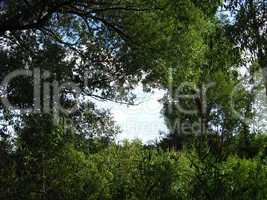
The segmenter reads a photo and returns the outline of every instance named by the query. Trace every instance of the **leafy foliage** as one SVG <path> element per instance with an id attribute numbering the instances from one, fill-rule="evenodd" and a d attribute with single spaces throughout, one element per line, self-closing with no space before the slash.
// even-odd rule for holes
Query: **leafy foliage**
<path id="1" fill-rule="evenodd" d="M 255 116 L 254 110 L 255 95 L 262 89 L 254 83 L 259 82 L 256 76 L 250 79 L 243 79 L 242 68 L 247 67 L 251 76 L 260 68 L 264 71 L 266 66 L 266 26 L 265 2 L 257 0 L 231 0 L 227 1 L 209 0 L 112 0 L 59 0 L 55 1 L 37 0 L 0 0 L 0 81 L 3 81 L 16 70 L 27 72 L 25 76 L 17 76 L 7 84 L 0 84 L 0 99 L 9 101 L 15 108 L 7 107 L 2 100 L 0 105 L 0 199 L 11 200 L 75 199 L 80 200 L 121 200 L 230 199 L 267 199 L 267 138 L 251 128 L 251 121 Z M 165 89 L 167 93 L 162 101 L 164 107 L 162 112 L 169 130 L 166 137 L 154 145 L 144 145 L 139 141 L 116 143 L 115 139 L 119 131 L 109 111 L 99 109 L 95 100 L 110 101 L 128 104 L 134 104 L 133 88 L 141 82 L 147 92 L 152 88 Z M 176 94 L 178 89 L 182 94 L 193 95 L 190 100 Z M 233 15 L 229 18 L 223 16 L 222 9 Z M 22 109 L 35 108 L 39 104 L 40 108 L 22 113 Z M 187 113 L 182 111 L 180 107 L 196 112 Z M 36 80 L 35 73 L 41 77 Z M 74 112 L 67 112 L 74 108 Z"/>

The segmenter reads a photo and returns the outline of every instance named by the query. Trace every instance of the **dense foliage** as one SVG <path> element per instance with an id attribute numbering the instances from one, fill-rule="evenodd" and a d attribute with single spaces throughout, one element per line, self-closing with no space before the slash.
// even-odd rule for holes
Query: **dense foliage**
<path id="1" fill-rule="evenodd" d="M 44 144 L 38 146 L 34 144 L 28 145 L 21 141 L 17 150 L 13 151 L 7 146 L 2 148 L 2 156 L 7 166 L 2 166 L 1 175 L 1 199 L 8 199 L 113 199 L 199 199 L 266 199 L 267 195 L 267 162 L 266 145 L 264 153 L 263 145 L 258 145 L 258 152 L 252 159 L 240 158 L 234 152 L 223 160 L 219 160 L 216 154 L 212 153 L 210 148 L 206 148 L 205 158 L 201 157 L 197 149 L 191 148 L 180 152 L 172 151 L 164 151 L 157 148 L 144 146 L 138 141 L 132 143 L 126 142 L 121 145 L 112 144 L 108 147 L 96 153 L 88 154 L 70 142 L 69 137 L 56 127 L 49 140 Z M 258 142 L 266 142 L 266 138 L 257 138 Z M 23 137 L 27 134 L 25 129 Z"/>
<path id="2" fill-rule="evenodd" d="M 218 199 L 248 199 L 267 200 L 267 138 L 263 130 L 253 123 L 261 109 L 256 104 L 257 97 L 267 86 L 266 45 L 266 2 L 261 0 L 114 0 L 0 0 L 0 174 L 0 199 L 9 200 L 69 200 L 112 200 L 123 199 L 127 200 Z M 116 136 L 120 131 L 109 111 L 101 109 L 97 106 L 97 101 L 109 101 L 131 105 L 135 103 L 135 96 L 132 90 L 140 83 L 147 93 L 154 88 L 166 90 L 166 95 L 161 101 L 163 105 L 162 114 L 169 130 L 160 141 L 147 145 L 139 141 L 116 143 Z M 261 107 L 267 106 L 261 103 Z"/>

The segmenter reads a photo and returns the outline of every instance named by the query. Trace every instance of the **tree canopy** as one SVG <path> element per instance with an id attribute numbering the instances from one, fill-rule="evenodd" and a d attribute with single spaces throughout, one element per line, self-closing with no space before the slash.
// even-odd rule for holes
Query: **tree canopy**
<path id="1" fill-rule="evenodd" d="M 69 199 L 107 200 L 118 199 L 132 200 L 181 199 L 253 199 L 262 200 L 267 198 L 267 139 L 262 130 L 254 124 L 261 107 L 267 106 L 263 103 L 257 104 L 257 96 L 267 87 L 266 52 L 266 3 L 262 0 L 126 0 L 34 0 L 0 0 L 0 186 L 0 199 L 14 200 Z M 120 104 L 135 105 L 134 88 L 141 84 L 145 92 L 149 92 L 153 89 L 162 89 L 166 91 L 165 96 L 160 100 L 163 105 L 162 114 L 168 129 L 161 139 L 149 145 L 137 140 L 118 143 L 115 138 L 121 132 L 109 110 L 98 108 L 98 101 L 113 102 Z"/>

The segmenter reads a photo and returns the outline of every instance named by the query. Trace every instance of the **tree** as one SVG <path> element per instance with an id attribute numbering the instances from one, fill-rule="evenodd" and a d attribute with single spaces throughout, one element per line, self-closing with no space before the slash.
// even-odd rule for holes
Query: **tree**
<path id="1" fill-rule="evenodd" d="M 1 80 L 16 69 L 25 70 L 29 73 L 40 74 L 41 78 L 36 80 L 30 76 L 24 77 L 20 76 L 15 78 L 8 84 L 1 88 L 2 99 L 8 99 L 13 105 L 17 105 L 18 109 L 32 107 L 37 107 L 34 112 L 55 112 L 61 104 L 65 109 L 82 107 L 79 97 L 90 97 L 102 100 L 108 100 L 127 103 L 132 103 L 133 97 L 130 92 L 141 79 L 146 86 L 155 86 L 162 81 L 166 81 L 166 74 L 169 67 L 174 65 L 185 68 L 187 64 L 191 66 L 202 56 L 203 42 L 203 35 L 211 24 L 208 20 L 208 16 L 218 5 L 216 1 L 209 5 L 210 9 L 207 14 L 203 12 L 203 5 L 196 1 L 173 2 L 164 0 L 152 1 L 115 1 L 111 3 L 104 1 L 12 1 L 6 2 L 5 10 L 1 14 L 1 58 L 2 62 L 1 75 Z M 81 109 L 74 114 L 82 113 Z M 60 115 L 65 113 L 54 113 Z M 77 87 L 81 90 L 79 93 Z"/>
<path id="2" fill-rule="evenodd" d="M 224 1 L 226 2 L 225 5 L 226 10 L 230 11 L 233 19 L 226 25 L 231 36 L 236 45 L 238 45 L 243 51 L 245 60 L 249 59 L 257 62 L 263 74 L 263 78 L 265 87 L 267 88 L 266 63 L 267 63 L 266 58 L 267 58 L 266 53 L 266 2 L 263 0 L 247 0 L 243 1 L 235 0 Z M 252 77 L 255 70 L 251 69 Z M 246 66 L 248 63 L 246 61 Z"/>
<path id="3" fill-rule="evenodd" d="M 163 113 L 165 117 L 167 126 L 170 130 L 169 139 L 170 142 L 179 143 L 178 139 L 188 141 L 184 143 L 190 142 L 194 137 L 193 135 L 202 136 L 206 134 L 214 134 L 221 137 L 219 143 L 223 143 L 228 139 L 241 132 L 249 133 L 248 127 L 250 126 L 250 121 L 253 117 L 253 104 L 256 94 L 254 90 L 247 89 L 248 84 L 242 81 L 242 76 L 239 70 L 242 66 L 240 63 L 241 56 L 239 51 L 227 36 L 226 32 L 222 27 L 221 22 L 217 22 L 213 31 L 210 32 L 207 37 L 207 48 L 204 57 L 194 67 L 195 69 L 188 68 L 181 72 L 179 69 L 171 72 L 171 76 L 172 86 L 164 85 L 168 89 L 168 93 L 164 100 L 164 106 Z M 188 99 L 183 95 L 191 95 Z M 184 145 L 179 144 L 180 147 Z"/>

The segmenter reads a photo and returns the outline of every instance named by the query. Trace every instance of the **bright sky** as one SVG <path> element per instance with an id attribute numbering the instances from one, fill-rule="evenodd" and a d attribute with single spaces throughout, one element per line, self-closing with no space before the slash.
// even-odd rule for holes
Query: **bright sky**
<path id="1" fill-rule="evenodd" d="M 164 123 L 164 120 L 161 114 L 162 104 L 158 101 L 164 96 L 165 92 L 162 90 L 156 90 L 152 93 L 144 93 L 141 87 L 139 87 L 134 91 L 137 96 L 136 102 L 143 102 L 135 106 L 129 106 L 116 103 L 106 103 L 108 102 L 102 103 L 98 103 L 99 106 L 105 108 L 109 108 L 117 123 L 120 127 L 122 131 L 118 136 L 117 140 L 120 141 L 127 139 L 131 140 L 134 139 L 141 139 L 145 143 L 158 139 L 160 136 L 159 131 L 168 131 Z"/>

